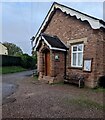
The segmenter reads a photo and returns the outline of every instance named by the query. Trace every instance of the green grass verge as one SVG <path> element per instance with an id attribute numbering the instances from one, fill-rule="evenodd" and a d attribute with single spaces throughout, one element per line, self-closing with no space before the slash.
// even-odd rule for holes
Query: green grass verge
<path id="1" fill-rule="evenodd" d="M 92 89 L 94 92 L 105 92 L 105 88 L 99 87 L 100 88 Z"/>
<path id="2" fill-rule="evenodd" d="M 34 80 L 38 80 L 38 76 L 36 75 L 33 76 Z"/>
<path id="3" fill-rule="evenodd" d="M 5 67 L 0 67 L 0 74 L 4 74 L 13 73 L 25 71 L 27 69 L 25 69 L 20 66 L 7 66 Z"/>
<path id="4" fill-rule="evenodd" d="M 81 107 L 91 108 L 95 109 L 94 108 L 101 110 L 105 110 L 105 105 L 100 104 L 94 101 L 87 99 L 83 99 L 85 98 L 81 99 L 83 98 L 79 98 L 75 99 L 68 99 L 65 101 L 67 105 L 68 104 L 71 105 L 69 104 L 76 105 L 77 105 Z"/>
<path id="5" fill-rule="evenodd" d="M 64 82 L 58 82 L 56 83 L 50 83 L 50 85 L 64 85 Z"/>

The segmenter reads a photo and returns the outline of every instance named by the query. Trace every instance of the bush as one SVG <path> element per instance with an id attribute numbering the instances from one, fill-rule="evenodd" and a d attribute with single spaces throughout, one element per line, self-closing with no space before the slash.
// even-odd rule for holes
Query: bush
<path id="1" fill-rule="evenodd" d="M 25 54 L 21 55 L 21 65 L 23 68 L 30 69 L 35 69 L 36 68 L 36 64 L 35 59 L 31 56 L 28 55 L 28 54 Z"/>

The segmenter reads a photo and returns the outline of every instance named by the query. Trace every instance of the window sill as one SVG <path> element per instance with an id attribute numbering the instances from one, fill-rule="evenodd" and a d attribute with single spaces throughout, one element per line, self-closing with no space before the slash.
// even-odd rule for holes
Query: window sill
<path id="1" fill-rule="evenodd" d="M 91 73 L 93 71 L 89 71 L 83 70 L 83 72 Z"/>
<path id="2" fill-rule="evenodd" d="M 83 70 L 83 68 L 81 67 L 75 67 L 69 66 L 68 69 L 76 69 Z"/>

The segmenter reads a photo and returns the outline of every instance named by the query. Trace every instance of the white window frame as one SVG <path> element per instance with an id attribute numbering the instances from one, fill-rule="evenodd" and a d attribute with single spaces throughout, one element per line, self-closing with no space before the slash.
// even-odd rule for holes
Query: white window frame
<path id="1" fill-rule="evenodd" d="M 83 43 L 79 44 L 76 44 L 71 46 L 71 67 L 80 68 L 84 67 L 83 66 L 83 57 L 84 45 Z M 78 54 L 81 53 L 82 53 L 82 65 L 80 67 L 78 64 Z M 76 65 L 73 65 L 73 53 L 76 53 Z M 78 51 L 78 46 L 79 46 L 82 45 L 82 50 L 80 51 Z M 75 47 L 77 47 L 77 51 L 73 51 L 74 46 Z"/>

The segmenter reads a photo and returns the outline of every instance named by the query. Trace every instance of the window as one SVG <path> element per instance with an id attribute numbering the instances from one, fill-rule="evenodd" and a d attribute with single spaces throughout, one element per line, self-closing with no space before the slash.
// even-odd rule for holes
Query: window
<path id="1" fill-rule="evenodd" d="M 82 67 L 83 65 L 83 44 L 75 44 L 77 45 L 72 45 L 71 50 L 72 54 L 71 52 L 71 66 L 74 67 Z"/>

